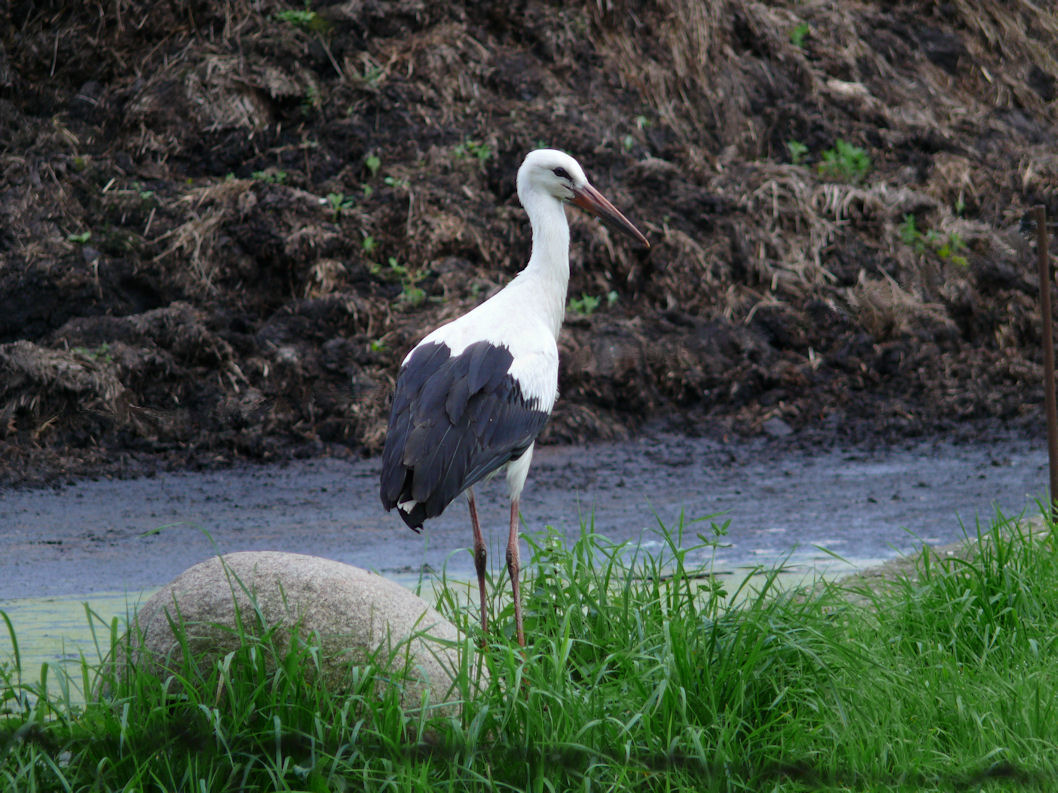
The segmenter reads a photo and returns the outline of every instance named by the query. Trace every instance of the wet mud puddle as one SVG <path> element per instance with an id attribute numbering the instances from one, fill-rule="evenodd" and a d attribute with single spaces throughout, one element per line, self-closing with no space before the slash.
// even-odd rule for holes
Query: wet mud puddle
<path id="1" fill-rule="evenodd" d="M 607 538 L 661 549 L 657 528 L 708 517 L 684 530 L 690 543 L 713 523 L 728 527 L 715 556 L 714 570 L 736 574 L 753 567 L 781 565 L 795 572 L 849 572 L 928 544 L 946 544 L 989 524 L 998 509 L 1008 517 L 1035 512 L 1047 489 L 1046 454 L 1043 444 L 1010 439 L 972 444 L 933 442 L 886 448 L 793 449 L 773 441 L 722 442 L 659 434 L 627 443 L 539 449 L 522 500 L 524 532 L 552 525 L 572 540 L 586 521 Z M 319 460 L 201 473 L 174 473 L 133 480 L 84 481 L 58 489 L 5 491 L 0 498 L 0 600 L 29 656 L 69 655 L 87 640 L 86 601 L 102 622 L 125 615 L 153 590 L 213 553 L 268 549 L 319 555 L 380 572 L 403 583 L 414 584 L 421 571 L 447 571 L 449 577 L 471 579 L 470 530 L 465 506 L 457 501 L 419 536 L 380 506 L 377 494 L 378 460 Z M 507 509 L 502 478 L 476 488 L 484 528 L 490 529 L 490 564 L 495 572 L 502 567 Z M 9 637 L 0 634 L 0 658 L 11 652 Z"/>

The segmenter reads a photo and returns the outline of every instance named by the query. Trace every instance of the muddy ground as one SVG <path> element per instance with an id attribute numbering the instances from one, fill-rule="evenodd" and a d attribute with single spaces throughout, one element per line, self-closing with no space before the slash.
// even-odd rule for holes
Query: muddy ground
<path id="1" fill-rule="evenodd" d="M 527 538 L 544 547 L 549 526 L 570 545 L 580 536 L 582 523 L 631 554 L 645 552 L 666 560 L 668 552 L 658 528 L 662 524 L 687 553 L 686 562 L 738 579 L 756 566 L 806 575 L 842 575 L 893 556 L 987 532 L 998 511 L 1009 518 L 1040 515 L 1033 502 L 1046 487 L 1046 453 L 1040 444 L 1008 436 L 970 445 L 924 439 L 872 451 L 860 447 L 793 450 L 770 438 L 740 439 L 737 444 L 661 432 L 627 442 L 542 447 L 521 504 L 524 526 L 521 558 L 542 560 Z M 135 594 L 162 584 L 215 553 L 262 550 L 312 554 L 370 569 L 405 584 L 444 573 L 456 580 L 474 580 L 470 525 L 462 499 L 430 522 L 424 534 L 410 532 L 396 514 L 383 512 L 376 501 L 380 461 L 320 458 L 267 466 L 237 465 L 216 471 L 164 473 L 127 480 L 82 480 L 60 488 L 11 489 L 0 502 L 0 558 L 5 560 L 0 583 L 0 602 L 41 597 L 79 598 L 104 592 Z M 476 488 L 493 581 L 502 588 L 506 540 L 506 483 L 497 478 Z"/>
<path id="2" fill-rule="evenodd" d="M 1041 202 L 1058 219 L 1056 125 L 1058 13 L 1024 2 L 625 2 L 361 0 L 310 3 L 14 0 L 0 7 L 0 483 L 34 483 L 80 476 L 379 451 L 396 365 L 422 333 L 476 303 L 509 279 L 528 257 L 529 235 L 513 184 L 524 152 L 545 144 L 577 155 L 594 181 L 654 242 L 643 253 L 589 219 L 574 216 L 570 312 L 563 336 L 561 396 L 545 442 L 626 438 L 652 419 L 685 433 L 783 435 L 820 442 L 1036 428 L 1041 410 L 1040 331 L 1027 210 Z"/>

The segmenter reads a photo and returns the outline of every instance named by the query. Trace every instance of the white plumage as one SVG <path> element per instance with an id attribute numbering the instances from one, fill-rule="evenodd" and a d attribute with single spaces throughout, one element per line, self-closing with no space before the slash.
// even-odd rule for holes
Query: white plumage
<path id="1" fill-rule="evenodd" d="M 380 494 L 386 510 L 395 508 L 410 527 L 419 530 L 424 520 L 437 515 L 460 493 L 467 493 L 473 531 L 483 630 L 487 631 L 485 600 L 485 548 L 471 486 L 485 477 L 506 467 L 511 505 L 511 519 L 506 558 L 514 592 L 516 631 L 519 644 L 525 644 L 518 584 L 518 503 L 530 466 L 535 439 L 543 428 L 557 397 L 558 371 L 557 337 L 563 321 L 569 275 L 569 230 L 563 205 L 568 200 L 649 246 L 645 237 L 590 184 L 576 159 L 556 150 L 542 149 L 529 153 L 518 172 L 518 195 L 532 225 L 533 243 L 529 263 L 504 289 L 466 314 L 432 331 L 404 358 L 398 378 L 383 457 Z"/>

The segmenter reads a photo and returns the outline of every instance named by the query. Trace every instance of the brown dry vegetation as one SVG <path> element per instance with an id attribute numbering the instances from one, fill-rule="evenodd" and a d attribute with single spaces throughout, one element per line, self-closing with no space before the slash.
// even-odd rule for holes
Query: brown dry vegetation
<path id="1" fill-rule="evenodd" d="M 571 294 L 604 298 L 592 316 L 571 316 L 563 336 L 562 396 L 547 435 L 550 440 L 620 437 L 651 417 L 679 418 L 689 428 L 744 432 L 792 427 L 815 437 L 948 431 L 973 418 L 1026 427 L 1040 411 L 1038 312 L 1022 217 L 1037 202 L 1058 217 L 1055 89 L 1058 70 L 1058 13 L 1029 2 L 753 2 L 684 0 L 502 3 L 356 0 L 312 3 L 313 17 L 292 18 L 302 3 L 14 0 L 7 5 L 0 44 L 0 474 L 9 482 L 69 472 L 140 470 L 145 460 L 181 465 L 339 450 L 377 451 L 397 362 L 424 331 L 465 310 L 515 273 L 528 255 L 528 231 L 514 192 L 514 173 L 526 150 L 544 144 L 567 149 L 653 241 L 652 251 L 641 253 L 590 220 L 575 216 Z M 839 139 L 866 150 L 873 166 L 866 174 L 841 176 L 821 165 Z M 923 235 L 916 246 L 900 230 L 909 213 Z M 953 239 L 966 248 L 941 253 Z"/>

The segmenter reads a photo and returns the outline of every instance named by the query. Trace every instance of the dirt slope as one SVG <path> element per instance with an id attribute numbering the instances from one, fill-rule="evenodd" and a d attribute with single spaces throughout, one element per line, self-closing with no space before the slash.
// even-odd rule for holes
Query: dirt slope
<path id="1" fill-rule="evenodd" d="M 647 233 L 655 247 L 643 254 L 589 219 L 573 216 L 572 307 L 563 340 L 562 396 L 546 437 L 550 441 L 621 436 L 659 416 L 695 430 L 784 433 L 793 428 L 814 437 L 950 431 L 972 419 L 1028 428 L 1040 413 L 1038 313 L 1024 215 L 1037 202 L 1058 218 L 1055 92 L 1058 15 L 1021 0 L 1009 2 L 603 2 L 362 0 L 334 3 L 12 0 L 0 36 L 0 479 L 10 482 L 97 472 L 134 472 L 152 464 L 200 465 L 310 453 L 379 450 L 396 367 L 410 343 L 502 285 L 528 257 L 528 231 L 514 191 L 514 175 L 525 150 L 547 144 L 577 155 L 597 185 Z"/>

